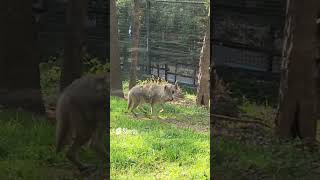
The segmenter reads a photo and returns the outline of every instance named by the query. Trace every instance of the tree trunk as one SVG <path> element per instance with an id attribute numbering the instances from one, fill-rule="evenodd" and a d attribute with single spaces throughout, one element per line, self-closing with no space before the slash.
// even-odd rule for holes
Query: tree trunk
<path id="1" fill-rule="evenodd" d="M 111 66 L 110 73 L 111 71 L 110 77 L 111 95 L 117 96 L 123 98 L 124 96 L 122 88 L 121 67 L 120 66 L 120 54 L 118 34 L 118 25 L 116 12 L 117 12 L 116 6 L 116 2 L 115 0 L 111 0 L 110 2 L 111 28 L 111 46 L 110 44 L 111 51 L 110 58 L 111 64 L 110 68 Z"/>
<path id="2" fill-rule="evenodd" d="M 130 72 L 129 89 L 130 89 L 136 85 L 137 74 L 137 70 L 139 54 L 139 48 L 140 30 L 140 22 L 139 18 L 141 14 L 140 7 L 140 0 L 134 0 L 134 4 L 133 13 L 132 18 L 133 16 L 132 39 L 132 46 L 131 63 Z"/>
<path id="3" fill-rule="evenodd" d="M 287 0 L 286 21 L 284 32 L 284 40 L 282 56 L 281 79 L 279 92 L 280 100 L 278 112 L 276 120 L 277 132 L 280 137 L 285 138 L 290 138 L 299 137 L 314 140 L 316 135 L 316 93 L 315 88 L 316 82 L 315 75 L 316 69 L 315 48 L 314 44 L 316 37 L 316 19 L 320 6 L 320 1 L 318 0 L 303 1 L 299 0 Z"/>
<path id="4" fill-rule="evenodd" d="M 64 59 L 62 67 L 60 85 L 60 91 L 61 91 L 70 84 L 76 79 L 80 77 L 82 73 L 82 61 L 85 54 L 86 44 L 86 28 L 87 16 L 88 0 L 70 0 L 67 2 L 66 15 L 66 23 L 65 42 L 64 55 Z"/>
<path id="5" fill-rule="evenodd" d="M 320 10 L 319 10 L 316 22 L 317 24 L 317 30 L 316 41 L 317 45 L 316 56 L 316 71 L 315 75 L 316 77 L 317 95 L 318 95 L 317 102 L 317 119 L 320 119 Z"/>
<path id="6" fill-rule="evenodd" d="M 36 25 L 32 15 L 32 11 L 31 7 L 33 1 L 29 0 L 25 1 L 13 0 L 5 0 L 1 2 L 1 8 L 0 20 L 4 26 L 0 28 L 0 45 L 1 43 L 0 52 L 0 105 L 10 108 L 16 108 L 20 107 L 26 110 L 38 113 L 44 113 L 45 111 L 42 98 L 40 84 L 39 57 L 37 46 L 37 36 Z"/>
<path id="7" fill-rule="evenodd" d="M 213 56 L 214 57 L 212 54 L 213 50 L 213 47 L 209 46 L 211 47 L 209 48 L 211 53 L 210 54 L 210 82 L 209 86 L 210 92 L 210 112 L 214 112 L 215 108 L 215 92 L 218 80 L 216 70 L 215 64 L 213 60 Z M 212 132 L 214 124 L 216 119 L 212 116 L 210 114 L 210 127 L 211 133 L 210 133 L 213 137 L 213 132 Z M 207 38 L 210 40 L 210 44 L 213 44 L 213 38 L 212 33 L 213 35 L 213 30 L 212 28 L 208 28 L 210 29 L 210 38 Z M 209 9 L 209 23 L 210 27 L 212 27 L 211 22 L 212 24 L 212 12 L 210 8 Z"/>
<path id="8" fill-rule="evenodd" d="M 111 33 L 110 28 L 111 28 L 110 17 L 110 1 L 104 1 L 106 8 L 106 25 L 105 23 L 106 29 L 106 38 L 107 36 L 106 41 L 106 60 L 108 64 L 109 62 L 109 66 L 110 64 L 110 57 L 111 59 L 110 54 L 110 31 Z M 110 66 L 109 67 L 110 70 Z"/>
<path id="9" fill-rule="evenodd" d="M 210 56 L 210 27 L 208 27 L 208 30 L 207 30 L 204 38 L 203 45 L 200 56 L 199 68 L 198 81 L 197 94 L 196 103 L 199 105 L 203 105 L 208 107 L 209 103 L 210 96 L 209 87 L 210 78 L 209 76 Z"/>

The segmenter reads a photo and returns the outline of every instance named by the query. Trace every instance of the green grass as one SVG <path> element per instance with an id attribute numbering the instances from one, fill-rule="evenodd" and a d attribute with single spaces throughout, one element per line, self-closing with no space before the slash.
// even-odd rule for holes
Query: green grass
<path id="1" fill-rule="evenodd" d="M 319 147 L 312 151 L 304 146 L 300 140 L 291 140 L 287 142 L 280 142 L 274 134 L 273 129 L 264 130 L 258 129 L 253 129 L 248 125 L 240 125 L 232 124 L 229 122 L 223 130 L 233 130 L 241 133 L 235 136 L 229 136 L 233 133 L 226 133 L 226 136 L 215 136 L 213 140 L 212 158 L 214 166 L 213 167 L 214 175 L 215 179 L 219 179 L 230 180 L 235 179 L 239 180 L 256 179 L 284 180 L 288 179 L 297 180 L 315 180 L 320 179 L 320 152 Z M 263 119 L 266 123 L 273 126 L 276 110 L 270 106 L 266 105 L 259 105 L 258 104 L 247 101 L 240 106 L 245 114 Z M 251 130 L 249 133 L 241 130 L 242 126 L 247 126 Z M 263 136 L 267 139 L 258 139 Z M 242 136 L 242 141 L 238 138 Z"/>
<path id="2" fill-rule="evenodd" d="M 297 148 L 299 141 L 295 142 L 285 143 L 274 142 L 266 146 L 247 144 L 224 138 L 215 138 L 213 149 L 214 174 L 213 176 L 217 179 L 223 179 L 227 180 L 236 179 L 240 180 L 253 179 L 273 179 L 277 180 L 290 179 L 297 179 L 315 180 L 320 178 L 319 169 L 320 154 L 319 151 L 315 152 L 311 152 Z"/>
<path id="3" fill-rule="evenodd" d="M 114 179 L 209 179 L 209 159 L 210 155 L 209 142 L 209 131 L 198 128 L 204 126 L 209 127 L 208 111 L 203 108 L 194 106 L 190 107 L 186 106 L 169 104 L 165 105 L 164 110 L 160 115 L 161 119 L 144 117 L 143 113 L 140 111 L 139 118 L 135 118 L 132 114 L 127 112 L 126 108 L 127 104 L 125 100 L 115 97 L 111 97 L 111 178 Z M 150 113 L 146 105 L 147 112 Z"/>
<path id="4" fill-rule="evenodd" d="M 44 118 L 38 117 L 33 117 L 30 113 L 21 111 L 21 112 L 4 111 L 0 113 L 0 179 L 25 180 L 61 179 L 70 180 L 76 179 L 73 172 L 74 169 L 68 160 L 64 157 L 63 153 L 56 154 L 55 149 L 55 131 L 54 124 Z M 91 163 L 96 163 L 96 159 L 95 155 L 92 151 L 89 150 L 80 152 L 80 157 L 85 161 Z"/>

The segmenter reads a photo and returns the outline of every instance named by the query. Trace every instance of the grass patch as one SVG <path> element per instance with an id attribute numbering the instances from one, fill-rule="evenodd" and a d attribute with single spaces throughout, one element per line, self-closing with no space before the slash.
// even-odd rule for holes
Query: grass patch
<path id="1" fill-rule="evenodd" d="M 271 144 L 264 146 L 259 145 L 245 144 L 237 141 L 224 138 L 220 138 L 216 137 L 214 143 L 213 155 L 214 169 L 214 178 L 227 180 L 232 179 L 280 179 L 320 179 L 319 170 L 320 152 L 311 152 L 299 149 L 297 145 L 302 142 L 297 141 L 293 141 L 289 143 L 280 143 L 275 141 Z"/>
<path id="2" fill-rule="evenodd" d="M 140 114 L 139 120 L 126 111 L 127 102 L 122 99 L 113 97 L 111 99 L 111 179 L 148 179 L 152 178 L 163 179 L 210 179 L 209 164 L 210 151 L 209 146 L 210 139 L 208 130 L 195 131 L 192 127 L 192 120 L 198 124 L 209 127 L 209 119 L 207 110 L 196 106 L 190 107 L 181 105 L 165 104 L 163 113 L 160 114 L 161 119 L 149 119 Z M 190 126 L 181 127 L 181 124 L 176 122 L 181 122 Z"/>
<path id="3" fill-rule="evenodd" d="M 306 148 L 300 140 L 293 140 L 286 142 L 280 142 L 276 137 L 271 129 L 266 129 L 263 131 L 257 127 L 253 129 L 254 125 L 250 124 L 245 125 L 228 122 L 220 132 L 229 132 L 222 135 L 214 137 L 213 142 L 212 156 L 214 173 L 213 176 L 216 179 L 223 179 L 228 180 L 237 179 L 241 180 L 252 179 L 268 179 L 273 180 L 292 179 L 296 180 L 305 179 L 315 180 L 320 178 L 320 152 L 317 148 L 315 151 L 311 151 Z M 267 104 L 259 104 L 245 100 L 240 106 L 242 113 L 262 119 L 266 123 L 273 127 L 276 113 L 276 109 Z M 231 134 L 233 133 L 238 133 L 235 135 Z"/>
<path id="4" fill-rule="evenodd" d="M 74 173 L 74 169 L 69 161 L 65 158 L 63 153 L 56 154 L 55 149 L 55 128 L 54 124 L 44 118 L 39 117 L 35 117 L 30 113 L 21 111 L 17 112 L 9 111 L 1 111 L 0 116 L 0 179 L 28 180 L 59 179 L 72 180 L 76 179 Z M 90 163 L 96 163 L 98 162 L 94 152 L 88 150 L 80 152 L 80 156 L 83 161 Z"/>

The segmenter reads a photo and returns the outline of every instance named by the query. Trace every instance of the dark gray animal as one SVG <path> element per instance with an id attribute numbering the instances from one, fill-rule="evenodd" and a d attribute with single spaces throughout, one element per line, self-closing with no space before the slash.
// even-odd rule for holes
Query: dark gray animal
<path id="1" fill-rule="evenodd" d="M 107 134 L 107 123 L 109 123 L 109 117 L 108 113 L 109 109 L 109 78 L 107 73 L 103 75 L 87 75 L 74 81 L 67 87 L 64 90 L 59 97 L 56 108 L 56 151 L 59 152 L 63 149 L 65 145 L 70 145 L 66 153 L 67 158 L 82 172 L 88 170 L 91 166 L 81 163 L 78 157 L 78 152 L 83 145 L 88 144 L 96 151 L 102 161 L 106 161 L 107 152 L 104 143 L 105 138 Z"/>

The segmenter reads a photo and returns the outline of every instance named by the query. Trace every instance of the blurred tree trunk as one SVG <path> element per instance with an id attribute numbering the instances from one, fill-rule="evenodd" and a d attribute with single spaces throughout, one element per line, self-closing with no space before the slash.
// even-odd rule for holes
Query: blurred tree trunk
<path id="1" fill-rule="evenodd" d="M 106 60 L 107 60 L 106 62 L 110 64 L 110 40 L 111 42 L 110 37 L 110 29 L 111 27 L 110 23 L 111 25 L 110 18 L 110 1 L 102 1 L 105 3 L 107 16 L 106 17 L 106 38 L 107 36 L 106 41 Z"/>
<path id="2" fill-rule="evenodd" d="M 117 96 L 123 98 L 124 96 L 122 88 L 121 67 L 120 66 L 120 51 L 118 35 L 118 28 L 117 15 L 116 0 L 112 0 L 110 1 L 111 29 L 111 46 L 110 44 L 111 51 L 110 58 L 111 64 L 110 75 L 111 95 Z"/>
<path id="3" fill-rule="evenodd" d="M 140 30 L 140 19 L 139 17 L 141 16 L 140 5 L 140 0 L 134 0 L 134 4 L 133 13 L 132 18 L 133 16 L 132 39 L 132 44 L 131 63 L 130 72 L 129 89 L 130 89 L 136 85 L 137 74 L 137 70 L 139 54 L 139 48 Z"/>
<path id="4" fill-rule="evenodd" d="M 196 103 L 199 105 L 209 106 L 210 94 L 209 88 L 210 78 L 209 74 L 210 60 L 210 27 L 209 23 L 205 34 L 202 48 L 200 56 L 199 67 L 198 81 L 197 94 Z"/>
<path id="5" fill-rule="evenodd" d="M 316 19 L 320 9 L 320 1 L 318 0 L 303 1 L 299 0 L 287 0 L 286 19 L 284 34 L 284 40 L 282 56 L 283 56 L 282 63 L 280 88 L 279 91 L 280 100 L 278 112 L 276 120 L 277 132 L 280 137 L 285 138 L 299 137 L 314 140 L 316 135 L 316 85 L 315 75 L 316 71 L 315 47 L 316 31 L 317 26 Z"/>
<path id="6" fill-rule="evenodd" d="M 110 176 L 110 144 L 108 141 L 110 138 L 110 119 L 109 114 L 108 114 L 106 118 L 106 133 L 105 131 L 106 139 L 106 145 L 107 153 L 105 159 L 106 163 L 105 170 L 105 175 L 104 179 L 108 179 Z M 106 37 L 107 37 L 106 41 L 107 45 L 106 53 L 107 57 L 107 63 L 111 64 L 110 61 L 111 58 L 110 53 L 110 49 L 112 46 L 110 42 L 110 32 L 111 24 L 113 23 L 110 23 L 111 19 L 110 14 L 110 7 L 112 7 L 110 1 L 104 1 L 106 8 L 107 17 L 106 15 L 107 23 L 106 21 L 107 30 L 106 28 L 107 33 Z M 107 73 L 108 75 L 108 79 L 107 77 L 109 83 L 107 84 L 111 85 L 110 80 L 110 71 Z M 108 105 L 109 108 L 110 106 L 110 97 L 108 101 L 107 99 Z M 110 112 L 110 107 L 107 111 L 107 113 L 111 113 Z M 109 65 L 109 70 L 110 70 L 110 66 Z M 109 90 L 109 95 L 110 93 L 110 89 Z M 109 85 L 109 88 L 111 87 Z"/>
<path id="7" fill-rule="evenodd" d="M 316 78 L 317 93 L 318 97 L 316 98 L 318 99 L 317 104 L 317 119 L 320 119 L 320 10 L 318 13 L 316 24 L 317 22 L 317 30 L 316 41 L 317 45 L 316 56 L 316 73 L 315 73 L 317 80 Z"/>
<path id="8" fill-rule="evenodd" d="M 210 133 L 212 137 L 210 138 L 213 138 L 213 132 L 214 126 L 213 128 L 216 119 L 211 115 L 215 110 L 216 100 L 216 92 L 218 81 L 218 79 L 216 71 L 215 63 L 213 60 L 214 55 L 210 54 L 210 87 L 209 85 L 210 92 L 210 129 L 211 133 Z M 210 44 L 213 44 L 213 32 L 212 28 L 210 28 L 210 38 L 207 39 L 210 40 Z M 209 8 L 210 22 L 209 21 L 210 27 L 212 27 L 211 25 L 212 21 L 211 22 L 212 14 L 212 13 Z M 210 49 L 212 53 L 213 51 L 213 47 L 210 46 L 209 50 Z M 213 146 L 211 142 L 210 146 Z"/>
<path id="9" fill-rule="evenodd" d="M 38 113 L 44 113 L 45 110 L 42 98 L 40 82 L 39 59 L 40 57 L 38 53 L 37 42 L 37 34 L 35 21 L 32 15 L 32 8 L 31 8 L 33 1 L 29 0 L 24 1 L 14 0 L 3 0 L 1 3 L 0 19 L 4 26 L 0 28 L 0 45 L 1 43 L 0 52 L 0 105 L 10 108 L 16 108 L 20 107 L 27 110 Z"/>
<path id="10" fill-rule="evenodd" d="M 87 18 L 88 0 L 70 0 L 67 2 L 66 15 L 66 25 L 64 55 L 64 59 L 62 67 L 60 85 L 60 91 L 61 91 L 70 84 L 76 79 L 80 77 L 82 73 L 82 60 L 85 55 L 86 47 L 86 26 Z"/>

